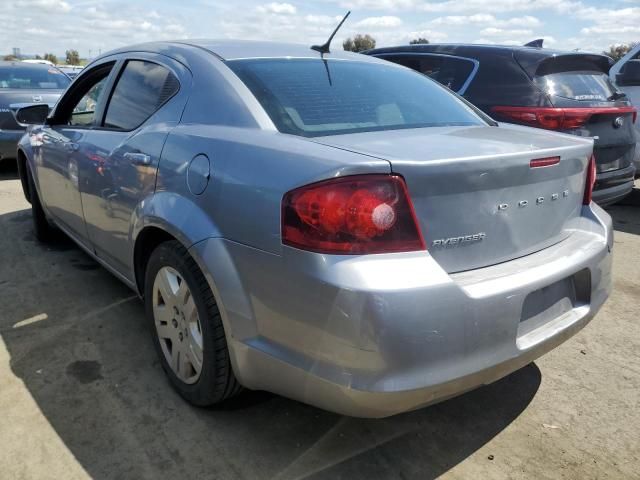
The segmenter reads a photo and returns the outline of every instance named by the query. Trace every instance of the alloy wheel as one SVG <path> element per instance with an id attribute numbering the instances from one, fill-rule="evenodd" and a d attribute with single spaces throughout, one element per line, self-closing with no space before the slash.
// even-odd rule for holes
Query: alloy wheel
<path id="1" fill-rule="evenodd" d="M 154 321 L 161 348 L 168 365 L 176 376 L 184 383 L 192 384 L 198 381 L 202 370 L 203 358 L 203 341 L 201 325 L 194 298 L 184 278 L 173 268 L 166 266 L 159 269 L 154 280 L 153 291 L 153 309 Z"/>

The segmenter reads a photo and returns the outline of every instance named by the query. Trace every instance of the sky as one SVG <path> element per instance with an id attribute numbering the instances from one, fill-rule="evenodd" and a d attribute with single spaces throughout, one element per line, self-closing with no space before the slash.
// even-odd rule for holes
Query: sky
<path id="1" fill-rule="evenodd" d="M 323 42 L 348 9 L 352 14 L 334 40 L 334 48 L 340 48 L 345 37 L 367 32 L 377 40 L 377 46 L 389 46 L 408 43 L 413 38 L 424 37 L 433 42 L 522 44 L 537 38 L 545 38 L 545 46 L 564 50 L 603 51 L 610 45 L 640 40 L 640 0 L 307 0 L 303 1 L 225 0 L 3 0 L 0 16 L 0 53 L 9 53 L 18 46 L 23 54 L 51 52 L 60 56 L 68 49 L 76 49 L 84 59 L 124 45 L 155 40 L 194 38 L 227 38 L 272 40 L 311 44 Z"/>

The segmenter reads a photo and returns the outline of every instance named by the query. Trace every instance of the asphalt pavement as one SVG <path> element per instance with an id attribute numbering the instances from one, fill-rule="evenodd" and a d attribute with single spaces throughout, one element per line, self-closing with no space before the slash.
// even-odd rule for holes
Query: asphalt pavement
<path id="1" fill-rule="evenodd" d="M 214 479 L 407 479 L 450 478 L 623 479 L 640 478 L 640 184 L 622 204 L 609 208 L 615 224 L 614 290 L 610 299 L 590 325 L 566 343 L 534 363 L 493 384 L 429 408 L 380 420 L 350 419 L 264 392 L 248 392 L 234 405 L 217 410 L 190 407 L 174 393 L 165 378 L 153 348 L 139 299 L 65 237 L 46 247 L 35 241 L 29 207 L 22 194 L 15 166 L 4 161 L 0 168 L 0 479 Z"/>

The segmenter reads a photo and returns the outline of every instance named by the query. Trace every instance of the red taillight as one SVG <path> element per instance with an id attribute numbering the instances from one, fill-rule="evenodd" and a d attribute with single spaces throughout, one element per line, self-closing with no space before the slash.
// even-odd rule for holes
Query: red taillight
<path id="1" fill-rule="evenodd" d="M 588 205 L 591 203 L 593 190 L 596 180 L 596 164 L 594 155 L 591 155 L 587 169 L 585 188 L 583 200 L 583 205 Z"/>
<path id="2" fill-rule="evenodd" d="M 359 175 L 339 178 L 313 184 L 290 191 L 284 196 L 282 208 L 282 240 L 284 244 L 301 249 L 322 253 L 337 254 L 363 254 L 414 251 L 426 249 L 403 178 L 392 175 Z"/>
<path id="3" fill-rule="evenodd" d="M 555 130 L 569 130 L 583 127 L 590 120 L 592 116 L 603 114 L 615 115 L 632 114 L 632 122 L 636 122 L 637 112 L 636 107 L 607 107 L 563 108 L 541 107 L 527 107 L 497 106 L 492 108 L 492 111 L 504 117 L 519 123 L 540 128 Z"/>

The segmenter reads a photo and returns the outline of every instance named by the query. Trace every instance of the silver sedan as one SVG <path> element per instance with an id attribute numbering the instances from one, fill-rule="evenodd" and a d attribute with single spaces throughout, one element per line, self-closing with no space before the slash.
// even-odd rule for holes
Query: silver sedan
<path id="1" fill-rule="evenodd" d="M 45 242 L 59 228 L 142 297 L 158 354 L 174 388 L 194 405 L 213 405 L 236 395 L 244 388 L 267 390 L 350 416 L 381 417 L 427 405 L 505 376 L 564 341 L 591 320 L 608 297 L 611 286 L 611 218 L 590 200 L 595 176 L 592 140 L 495 122 L 440 85 L 411 70 L 367 56 L 341 52 L 321 55 L 307 46 L 257 42 L 203 41 L 145 44 L 110 52 L 93 61 L 80 73 L 49 116 L 43 107 L 28 107 L 17 112 L 22 122 L 33 124 L 19 144 L 19 166 L 25 194 L 32 206 L 36 236 Z"/>

